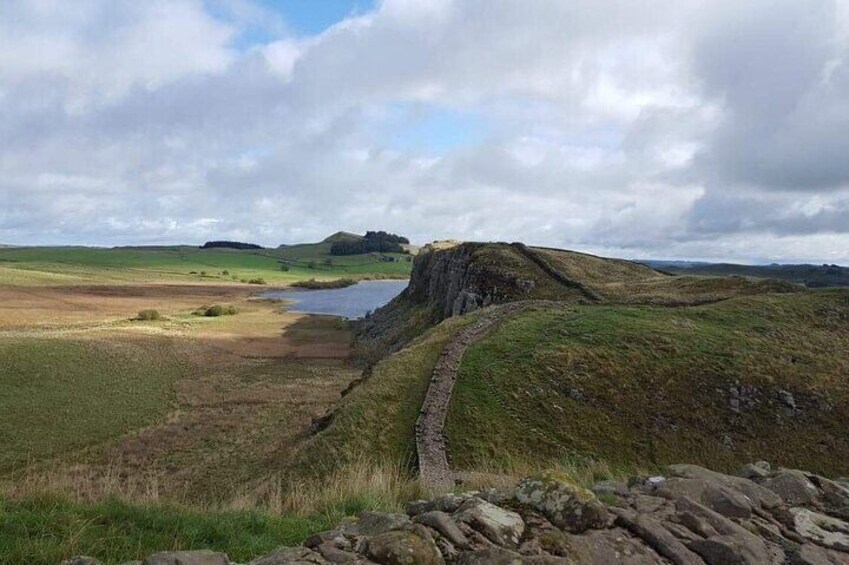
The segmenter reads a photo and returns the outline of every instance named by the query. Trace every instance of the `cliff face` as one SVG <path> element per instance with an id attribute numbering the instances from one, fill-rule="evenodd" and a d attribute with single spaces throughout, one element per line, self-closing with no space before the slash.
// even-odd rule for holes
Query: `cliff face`
<path id="1" fill-rule="evenodd" d="M 383 356 L 399 349 L 412 339 L 430 327 L 449 317 L 465 314 L 486 306 L 528 299 L 585 300 L 579 289 L 564 286 L 509 244 L 464 243 L 450 248 L 423 253 L 415 258 L 409 286 L 401 295 L 362 322 L 358 330 L 356 344 L 357 356 L 362 364 L 368 365 Z"/>
<path id="2" fill-rule="evenodd" d="M 506 246 L 490 246 L 496 249 L 487 249 L 488 244 L 466 243 L 450 249 L 424 254 L 416 258 L 407 292 L 407 298 L 417 304 L 434 308 L 439 318 L 464 314 L 485 306 L 528 297 L 535 288 L 535 279 L 516 273 L 513 269 L 506 268 L 508 261 L 512 259 Z M 499 258 L 506 264 L 499 265 Z"/>

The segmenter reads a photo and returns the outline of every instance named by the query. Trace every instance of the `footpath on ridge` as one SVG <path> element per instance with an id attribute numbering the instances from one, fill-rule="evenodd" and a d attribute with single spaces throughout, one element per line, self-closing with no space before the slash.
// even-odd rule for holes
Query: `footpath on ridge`
<path id="1" fill-rule="evenodd" d="M 429 386 L 416 425 L 416 443 L 420 476 L 426 487 L 433 491 L 445 491 L 454 486 L 454 477 L 448 462 L 444 434 L 444 426 L 451 397 L 463 356 L 468 347 L 487 336 L 497 324 L 504 319 L 522 311 L 545 304 L 545 301 L 522 301 L 491 307 L 481 315 L 475 322 L 459 331 L 444 348 L 434 368 Z"/>

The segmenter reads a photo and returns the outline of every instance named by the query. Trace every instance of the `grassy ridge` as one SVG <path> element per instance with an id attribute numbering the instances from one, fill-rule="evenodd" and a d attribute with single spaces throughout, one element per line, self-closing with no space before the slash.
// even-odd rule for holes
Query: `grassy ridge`
<path id="1" fill-rule="evenodd" d="M 351 391 L 341 402 L 330 425 L 303 445 L 293 471 L 295 475 L 308 475 L 325 473 L 357 457 L 363 457 L 373 461 L 382 460 L 410 464 L 415 459 L 415 423 L 432 374 L 433 367 L 449 339 L 461 328 L 475 320 L 476 313 L 449 319 L 418 338 L 408 347 L 378 363 L 368 377 Z"/>
<path id="2" fill-rule="evenodd" d="M 464 358 L 446 424 L 451 459 L 457 467 L 472 469 L 485 460 L 493 466 L 577 457 L 648 467 L 658 464 L 686 461 L 731 470 L 744 461 L 765 458 L 775 463 L 833 474 L 849 472 L 849 438 L 845 433 L 849 411 L 849 293 L 832 291 L 736 298 L 716 304 L 687 308 L 656 308 L 633 306 L 572 306 L 522 314 L 504 324 L 492 336 L 470 347 Z M 782 389 L 793 394 L 798 410 L 790 416 L 780 398 Z M 732 387 L 741 393 L 742 407 L 738 414 L 731 409 Z"/>
<path id="3" fill-rule="evenodd" d="M 234 282 L 261 278 L 270 283 L 283 283 L 311 278 L 323 279 L 343 277 L 388 277 L 403 278 L 409 275 L 411 264 L 401 255 L 388 255 L 399 260 L 390 262 L 381 260 L 380 256 L 371 254 L 345 257 L 330 257 L 328 243 L 296 246 L 272 250 L 247 251 L 214 249 L 201 249 L 193 247 L 131 248 L 38 247 L 0 249 L 0 284 L 26 285 L 31 284 L 80 284 L 90 282 L 160 282 L 169 281 L 192 282 Z"/>
<path id="4" fill-rule="evenodd" d="M 148 340 L 143 344 L 127 340 L 117 341 L 23 338 L 0 340 L 0 446 L 0 471 L 24 464 L 30 459 L 39 460 L 99 442 L 154 422 L 171 408 L 174 396 L 173 384 L 187 373 L 188 369 L 169 340 Z"/>

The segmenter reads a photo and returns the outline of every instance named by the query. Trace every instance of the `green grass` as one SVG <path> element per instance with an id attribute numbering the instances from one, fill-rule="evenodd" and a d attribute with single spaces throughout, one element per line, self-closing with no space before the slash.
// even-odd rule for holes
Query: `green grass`
<path id="1" fill-rule="evenodd" d="M 301 448 L 294 474 L 311 475 L 326 473 L 355 458 L 362 457 L 375 461 L 385 460 L 407 464 L 413 463 L 415 456 L 415 423 L 431 377 L 433 367 L 446 344 L 456 331 L 472 322 L 478 315 L 472 314 L 447 320 L 415 340 L 410 346 L 378 363 L 369 376 L 344 397 L 329 427 L 305 443 Z"/>
<path id="2" fill-rule="evenodd" d="M 567 306 L 522 314 L 502 325 L 495 333 L 467 350 L 449 410 L 447 432 L 450 455 L 459 468 L 473 469 L 484 461 L 494 467 L 581 458 L 642 467 L 678 462 L 698 463 L 729 471 L 743 462 L 764 458 L 778 464 L 833 474 L 849 472 L 849 343 L 849 292 L 831 291 L 735 298 L 715 304 L 685 308 L 658 308 L 634 306 Z M 735 383 L 747 387 L 757 402 L 736 415 L 729 407 L 730 389 Z M 790 390 L 801 410 L 794 418 L 784 414 L 777 391 Z"/>
<path id="3" fill-rule="evenodd" d="M 211 549 L 227 553 L 233 561 L 245 562 L 283 545 L 297 545 L 313 532 L 332 526 L 329 517 L 308 518 L 239 511 L 195 511 L 173 506 L 151 505 L 132 505 L 113 500 L 94 503 L 81 503 L 58 497 L 37 496 L 23 499 L 0 499 L 0 564 L 54 565 L 69 557 L 82 554 L 95 557 L 108 564 L 140 559 L 154 552 L 168 550 Z"/>
<path id="4" fill-rule="evenodd" d="M 270 285 L 312 278 L 323 280 L 342 277 L 365 278 L 404 278 L 410 275 L 411 264 L 404 255 L 391 255 L 398 261 L 386 262 L 374 254 L 344 257 L 329 256 L 329 244 L 308 244 L 284 249 L 249 251 L 210 249 L 203 250 L 195 247 L 132 248 L 38 247 L 0 249 L 0 284 L 19 285 L 58 284 L 76 284 L 100 282 L 236 282 L 264 278 Z"/>
<path id="5" fill-rule="evenodd" d="M 174 397 L 173 384 L 188 371 L 172 341 L 148 339 L 144 342 L 27 338 L 13 338 L 0 341 L 0 446 L 0 471 L 87 446 L 154 422 L 171 408 Z"/>

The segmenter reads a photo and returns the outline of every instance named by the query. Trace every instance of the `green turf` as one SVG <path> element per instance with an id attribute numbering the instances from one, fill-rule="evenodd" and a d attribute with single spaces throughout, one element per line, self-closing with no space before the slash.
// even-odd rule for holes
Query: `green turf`
<path id="1" fill-rule="evenodd" d="M 705 306 L 682 308 L 659 308 L 632 306 L 566 306 L 522 314 L 509 321 L 488 338 L 470 347 L 464 358 L 448 415 L 447 434 L 451 459 L 459 468 L 474 468 L 483 462 L 495 467 L 579 457 L 646 467 L 676 462 L 698 463 L 730 471 L 741 463 L 760 459 L 832 474 L 849 472 L 849 340 L 849 292 L 830 291 L 737 298 Z M 737 414 L 730 409 L 730 388 L 736 384 L 748 388 L 744 393 L 757 401 Z M 780 389 L 793 393 L 800 411 L 788 416 L 779 398 Z"/>
<path id="2" fill-rule="evenodd" d="M 461 328 L 474 321 L 478 315 L 472 314 L 466 316 L 451 318 L 418 338 L 408 347 L 378 363 L 367 377 L 348 394 L 339 405 L 330 426 L 301 447 L 294 474 L 311 475 L 326 473 L 351 460 L 360 457 L 376 461 L 391 461 L 411 465 L 415 459 L 415 423 L 432 374 L 433 367 L 451 336 Z"/>
<path id="3" fill-rule="evenodd" d="M 147 339 L 143 342 L 36 338 L 11 338 L 0 342 L 0 470 L 6 470 L 87 446 L 155 422 L 171 408 L 174 400 L 173 384 L 189 370 L 170 340 Z"/>
<path id="4" fill-rule="evenodd" d="M 359 278 L 408 277 L 411 267 L 408 256 L 397 254 L 373 254 L 339 257 L 329 256 L 329 243 L 296 246 L 272 250 L 201 249 L 193 247 L 130 248 L 40 247 L 0 249 L 0 284 L 24 285 L 29 284 L 79 284 L 91 282 L 241 282 L 261 278 L 270 284 L 315 278 L 319 280 L 346 276 Z M 384 261 L 382 257 L 392 257 L 394 261 Z"/>
<path id="5" fill-rule="evenodd" d="M 22 499 L 0 499 L 0 564 L 54 565 L 74 555 L 90 555 L 110 564 L 141 559 L 154 552 L 166 550 L 210 549 L 227 553 L 233 561 L 244 562 L 284 545 L 297 545 L 313 532 L 329 528 L 334 517 L 305 518 L 290 516 L 275 516 L 254 512 L 192 511 L 177 507 L 154 505 L 131 505 L 112 500 L 96 503 L 79 503 L 56 497 L 42 496 Z"/>

